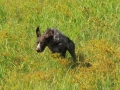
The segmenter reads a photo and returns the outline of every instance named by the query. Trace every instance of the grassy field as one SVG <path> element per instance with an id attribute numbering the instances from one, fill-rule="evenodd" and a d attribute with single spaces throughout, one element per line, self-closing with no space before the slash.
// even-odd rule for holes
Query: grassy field
<path id="1" fill-rule="evenodd" d="M 120 0 L 0 0 L 0 90 L 119 90 L 120 88 Z M 43 53 L 37 53 L 35 49 L 36 49 L 36 37 L 35 30 L 37 26 L 40 26 L 41 32 L 42 34 L 48 28 L 56 28 L 71 39 L 75 43 L 76 47 L 76 52 L 77 58 L 79 65 L 73 68 L 71 64 L 72 59 L 69 53 L 67 51 L 66 59 L 61 58 L 58 54 L 52 54 L 47 47 Z"/>

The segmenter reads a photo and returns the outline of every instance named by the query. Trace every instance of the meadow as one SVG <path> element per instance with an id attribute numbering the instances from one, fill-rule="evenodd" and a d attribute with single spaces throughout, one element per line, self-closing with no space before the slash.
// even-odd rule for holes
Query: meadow
<path id="1" fill-rule="evenodd" d="M 120 0 L 0 0 L 0 90 L 119 90 L 120 88 Z M 37 26 L 40 26 L 41 33 L 44 33 L 47 28 L 55 28 L 70 38 L 75 43 L 76 47 L 76 52 L 75 50 L 77 56 L 78 66 L 73 68 L 71 64 L 72 59 L 68 51 L 65 59 L 60 57 L 59 54 L 52 54 L 47 47 L 44 52 L 40 53 L 36 53 L 36 35 L 35 30 Z"/>

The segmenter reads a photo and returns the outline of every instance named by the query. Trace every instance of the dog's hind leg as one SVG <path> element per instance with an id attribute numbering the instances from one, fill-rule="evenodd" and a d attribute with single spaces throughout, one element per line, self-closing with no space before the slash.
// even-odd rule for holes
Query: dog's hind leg
<path id="1" fill-rule="evenodd" d="M 75 51 L 75 47 L 74 43 L 70 40 L 70 41 L 67 47 L 68 52 L 70 53 L 73 58 L 73 62 L 76 63 L 76 56 Z"/>
<path id="2" fill-rule="evenodd" d="M 75 49 L 68 49 L 68 51 L 71 55 L 73 58 L 73 60 L 76 64 L 76 58 Z"/>

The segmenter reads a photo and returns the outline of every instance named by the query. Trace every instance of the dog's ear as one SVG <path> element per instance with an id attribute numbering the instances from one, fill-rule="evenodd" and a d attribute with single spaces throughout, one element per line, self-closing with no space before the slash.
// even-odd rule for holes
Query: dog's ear
<path id="1" fill-rule="evenodd" d="M 41 35 L 39 28 L 39 25 L 36 29 L 36 33 L 37 37 L 40 37 Z"/>
<path id="2" fill-rule="evenodd" d="M 47 33 L 46 31 L 45 38 L 49 38 L 49 37 L 54 35 L 54 31 L 53 30 L 49 30 Z"/>

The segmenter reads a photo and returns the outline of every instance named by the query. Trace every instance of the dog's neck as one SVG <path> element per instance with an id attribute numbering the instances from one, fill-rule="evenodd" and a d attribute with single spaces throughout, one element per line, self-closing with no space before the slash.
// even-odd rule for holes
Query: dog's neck
<path id="1" fill-rule="evenodd" d="M 51 37 L 47 38 L 48 45 L 53 39 L 53 36 L 49 36 Z"/>

